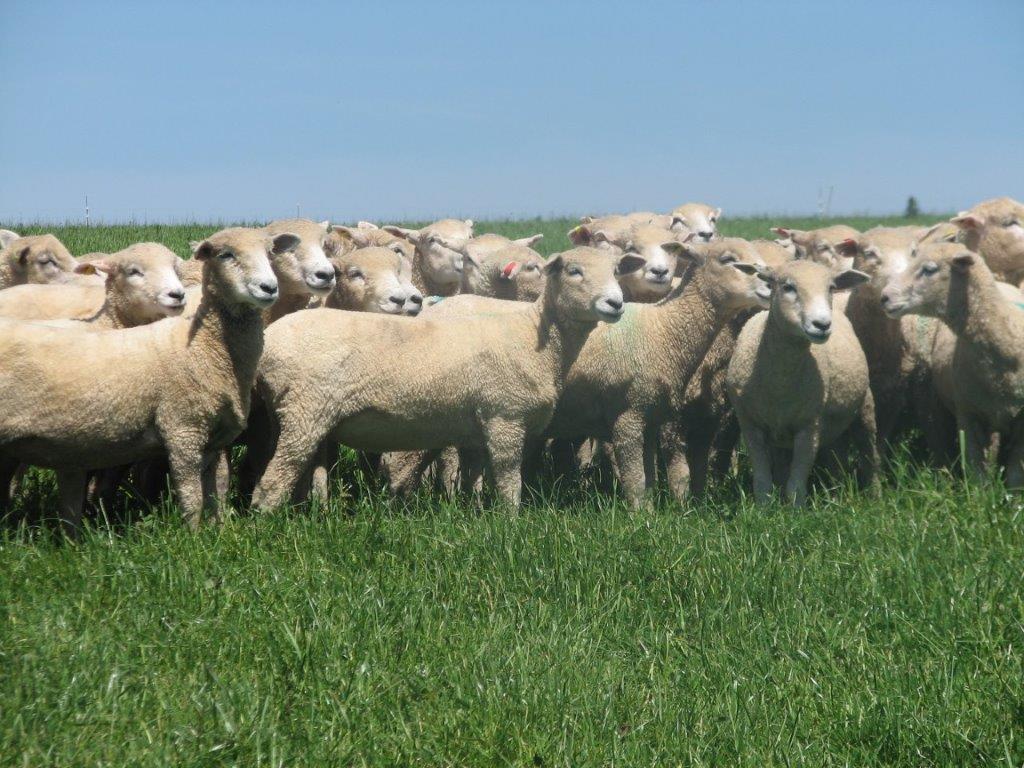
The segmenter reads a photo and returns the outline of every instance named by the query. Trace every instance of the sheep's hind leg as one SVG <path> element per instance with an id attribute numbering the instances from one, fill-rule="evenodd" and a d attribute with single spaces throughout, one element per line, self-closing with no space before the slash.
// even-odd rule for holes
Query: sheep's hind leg
<path id="1" fill-rule="evenodd" d="M 487 421 L 484 426 L 487 453 L 496 490 L 503 502 L 514 509 L 519 509 L 522 484 L 521 474 L 523 453 L 526 436 L 524 425 L 519 422 L 500 418 Z"/>
<path id="2" fill-rule="evenodd" d="M 86 491 L 87 471 L 78 469 L 57 470 L 57 480 L 59 492 L 59 511 L 61 527 L 64 534 L 68 539 L 78 539 L 81 533 L 81 525 Z"/>
<path id="3" fill-rule="evenodd" d="M 280 433 L 274 453 L 253 494 L 253 506 L 255 510 L 268 511 L 288 501 L 297 484 L 310 465 L 318 448 L 330 429 L 326 419 L 319 418 L 311 420 L 304 420 L 302 424 L 294 426 L 282 419 L 280 427 Z"/>

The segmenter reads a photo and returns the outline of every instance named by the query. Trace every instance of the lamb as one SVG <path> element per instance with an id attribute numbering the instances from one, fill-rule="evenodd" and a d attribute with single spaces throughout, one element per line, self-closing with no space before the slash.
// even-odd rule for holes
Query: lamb
<path id="1" fill-rule="evenodd" d="M 617 326 L 600 327 L 591 335 L 571 370 L 547 435 L 556 438 L 592 437 L 611 442 L 622 487 L 631 505 L 638 506 L 654 483 L 656 443 L 661 426 L 675 418 L 683 404 L 687 384 L 720 330 L 736 313 L 759 305 L 757 267 L 749 262 L 758 256 L 746 240 L 728 238 L 700 244 L 676 242 L 665 246 L 681 258 L 698 263 L 690 278 L 659 304 L 627 304 L 626 314 Z M 626 255 L 624 261 L 643 257 Z"/>
<path id="2" fill-rule="evenodd" d="M 840 271 L 852 269 L 852 258 L 841 256 L 836 249 L 837 243 L 850 239 L 856 239 L 860 233 L 854 228 L 841 224 L 810 230 L 802 230 L 780 227 L 775 227 L 771 230 L 780 236 L 781 240 L 791 242 L 795 258 L 808 259 Z"/>
<path id="3" fill-rule="evenodd" d="M 416 246 L 413 261 L 413 283 L 426 296 L 452 296 L 460 292 L 466 254 L 465 249 L 473 234 L 473 220 L 442 219 L 418 230 L 391 226 L 382 227 L 386 231 L 410 241 Z"/>
<path id="4" fill-rule="evenodd" d="M 693 232 L 698 237 L 706 242 L 714 238 L 717 233 L 717 222 L 721 215 L 721 208 L 717 208 L 701 203 L 686 203 L 675 208 L 670 215 L 669 228 L 686 232 Z"/>
<path id="5" fill-rule="evenodd" d="M 0 253 L 0 290 L 23 284 L 68 283 L 100 285 L 103 283 L 94 277 L 76 276 L 73 270 L 78 263 L 64 245 L 52 233 L 43 235 L 27 236 L 7 241 Z"/>
<path id="6" fill-rule="evenodd" d="M 335 288 L 325 301 L 325 306 L 334 309 L 415 316 L 422 310 L 423 298 L 411 281 L 411 263 L 403 254 L 387 247 L 365 247 L 330 259 L 336 274 Z"/>
<path id="7" fill-rule="evenodd" d="M 104 286 L 86 286 L 70 284 L 20 285 L 0 292 L 0 316 L 23 320 L 47 320 L 62 319 L 86 321 L 92 330 L 136 327 L 165 317 L 179 315 L 185 307 L 185 291 L 177 273 L 182 260 L 165 246 L 155 243 L 139 243 L 113 254 L 89 261 L 80 261 L 75 269 L 78 274 L 103 274 L 107 278 Z"/>
<path id="8" fill-rule="evenodd" d="M 727 373 L 727 391 L 734 406 L 753 469 L 755 501 L 762 504 L 770 498 L 773 485 L 784 485 L 785 494 L 796 506 L 805 503 L 809 474 L 819 454 L 845 437 L 859 450 L 858 477 L 863 484 L 873 483 L 878 461 L 875 437 L 875 420 L 866 359 L 850 323 L 843 314 L 832 312 L 832 292 L 848 290 L 870 279 L 856 270 L 837 272 L 811 261 L 799 260 L 762 274 L 773 290 L 769 310 L 754 316 L 740 333 Z"/>
<path id="9" fill-rule="evenodd" d="M 636 255 L 642 258 L 620 262 L 620 270 L 625 269 L 624 264 L 642 265 L 631 271 L 619 271 L 619 281 L 627 302 L 653 303 L 662 299 L 672 290 L 672 278 L 676 271 L 676 246 L 687 234 L 671 231 L 652 224 L 638 224 L 625 229 L 592 229 L 590 225 L 582 225 L 573 230 L 572 237 L 577 244 L 589 245 L 609 251 L 616 258 L 622 254 Z"/>
<path id="10" fill-rule="evenodd" d="M 325 252 L 328 242 L 329 222 L 315 222 L 304 219 L 289 219 L 272 222 L 262 229 L 272 237 L 285 233 L 297 235 L 301 240 L 296 247 L 273 254 L 271 261 L 279 288 L 278 300 L 269 307 L 264 320 L 268 325 L 288 314 L 307 307 L 311 298 L 324 298 L 332 291 L 335 281 L 335 271 Z"/>
<path id="11" fill-rule="evenodd" d="M 341 256 L 360 248 L 377 247 L 387 247 L 407 257 L 411 262 L 415 253 L 415 245 L 405 238 L 380 228 L 369 222 L 359 222 L 358 227 L 350 227 L 332 224 L 326 250 L 329 256 Z"/>
<path id="12" fill-rule="evenodd" d="M 87 470 L 114 467 L 168 454 L 175 486 L 185 518 L 192 526 L 200 524 L 204 508 L 212 510 L 215 458 L 244 427 L 263 341 L 262 312 L 277 298 L 278 286 L 268 258 L 298 246 L 299 236 L 286 232 L 273 237 L 261 230 L 228 228 L 199 243 L 194 256 L 204 263 L 204 297 L 195 318 L 177 317 L 137 328 L 96 333 L 0 319 L 0 357 L 8 362 L 0 370 L 0 389 L 4 399 L 0 414 L 0 487 L 6 487 L 14 465 L 20 461 L 56 469 L 60 491 L 60 515 L 65 532 L 74 536 L 79 527 Z"/>
<path id="13" fill-rule="evenodd" d="M 485 252 L 477 252 L 464 271 L 462 292 L 512 301 L 535 301 L 544 291 L 543 257 L 530 247 L 510 241 L 507 245 Z"/>
<path id="14" fill-rule="evenodd" d="M 953 223 L 965 231 L 965 242 L 971 250 L 977 251 L 986 262 L 997 279 L 1018 286 L 1024 284 L 1024 204 L 1006 196 L 985 201 L 951 219 Z"/>
<path id="15" fill-rule="evenodd" d="M 622 314 L 623 300 L 607 255 L 591 248 L 578 248 L 550 257 L 543 268 L 547 276 L 544 295 L 534 304 L 514 304 L 517 310 L 449 320 L 409 319 L 377 315 L 312 310 L 289 317 L 269 329 L 258 381 L 264 402 L 270 404 L 277 427 L 268 465 L 253 496 L 256 508 L 267 509 L 286 501 L 319 445 L 329 438 L 358 449 L 376 452 L 442 449 L 447 446 L 486 449 L 498 492 L 503 502 L 518 508 L 521 489 L 520 469 L 525 441 L 538 439 L 549 420 L 569 367 L 597 321 L 615 322 Z"/>
<path id="16" fill-rule="evenodd" d="M 957 425 L 964 432 L 968 467 L 977 474 L 985 473 L 986 453 L 993 432 L 1001 435 L 1001 453 L 1005 458 L 1006 484 L 1015 490 L 1024 487 L 1024 417 L 1024 345 L 1024 314 L 1017 302 L 1007 297 L 984 258 L 959 243 L 928 243 L 920 246 L 906 271 L 893 277 L 882 293 L 882 303 L 886 313 L 895 318 L 916 315 L 939 318 L 955 337 L 950 346 L 950 364 L 946 366 Z"/>

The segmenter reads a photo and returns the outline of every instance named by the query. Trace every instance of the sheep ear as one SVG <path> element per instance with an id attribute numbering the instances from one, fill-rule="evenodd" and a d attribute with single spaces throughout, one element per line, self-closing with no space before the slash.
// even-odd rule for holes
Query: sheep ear
<path id="1" fill-rule="evenodd" d="M 331 223 L 328 219 L 323 221 L 319 222 L 320 226 L 327 232 L 331 231 Z"/>
<path id="2" fill-rule="evenodd" d="M 758 266 L 756 272 L 758 278 L 770 286 L 774 286 L 777 280 L 777 276 L 771 268 L 766 266 Z"/>
<path id="3" fill-rule="evenodd" d="M 700 266 L 705 263 L 705 256 L 698 246 L 689 242 L 692 237 L 687 237 L 685 242 L 671 241 L 663 244 L 663 248 L 668 252 L 676 256 L 676 268 L 674 273 L 676 277 L 682 277 L 690 265 Z"/>
<path id="4" fill-rule="evenodd" d="M 116 267 L 113 263 L 100 259 L 81 262 L 76 265 L 74 272 L 78 274 L 93 275 L 101 272 L 108 275 L 114 272 Z"/>
<path id="5" fill-rule="evenodd" d="M 622 256 L 617 263 L 615 271 L 617 275 L 622 275 L 631 273 L 643 268 L 648 261 L 644 257 L 634 253 L 630 253 Z"/>
<path id="6" fill-rule="evenodd" d="M 857 241 L 851 238 L 846 238 L 835 245 L 836 249 L 839 254 L 846 257 L 851 257 L 856 256 L 858 249 L 858 245 Z"/>
<path id="7" fill-rule="evenodd" d="M 949 221 L 964 230 L 979 229 L 983 227 L 984 223 L 982 219 L 976 215 L 969 212 L 961 212 Z"/>
<path id="8" fill-rule="evenodd" d="M 279 255 L 292 250 L 298 246 L 300 242 L 300 238 L 296 235 L 291 233 L 283 233 L 274 237 L 272 243 L 271 252 L 275 255 Z"/>
<path id="9" fill-rule="evenodd" d="M 392 225 L 387 225 L 382 228 L 385 231 L 414 243 L 418 244 L 420 240 L 420 230 L 412 229 L 408 229 Z"/>
<path id="10" fill-rule="evenodd" d="M 953 267 L 961 271 L 965 271 L 975 263 L 975 256 L 970 253 L 963 253 L 955 255 L 951 260 Z"/>
<path id="11" fill-rule="evenodd" d="M 595 219 L 595 217 L 590 215 L 585 215 L 580 217 L 581 224 L 587 224 L 592 223 Z"/>
<path id="12" fill-rule="evenodd" d="M 716 219 L 721 217 L 722 213 L 722 207 L 718 207 L 714 209 L 714 214 L 716 218 Z"/>
<path id="13" fill-rule="evenodd" d="M 474 225 L 474 221 L 471 219 L 468 219 L 464 220 L 465 225 L 471 230 L 473 229 Z"/>
<path id="14" fill-rule="evenodd" d="M 27 264 L 28 257 L 31 251 L 31 246 L 25 246 L 18 252 L 17 257 L 17 261 L 19 265 L 24 266 Z"/>
<path id="15" fill-rule="evenodd" d="M 0 250 L 8 247 L 14 240 L 20 239 L 20 235 L 12 230 L 0 229 Z"/>
<path id="16" fill-rule="evenodd" d="M 689 227 L 685 219 L 679 215 L 673 215 L 671 223 L 669 228 L 674 231 L 689 231 Z"/>
<path id="17" fill-rule="evenodd" d="M 590 245 L 593 241 L 593 234 L 589 226 L 585 224 L 582 224 L 569 231 L 568 236 L 570 240 L 574 245 L 581 246 Z"/>
<path id="18" fill-rule="evenodd" d="M 759 274 L 759 268 L 753 264 L 742 262 L 734 262 L 730 265 L 745 274 L 753 276 Z"/>
<path id="19" fill-rule="evenodd" d="M 371 222 L 365 221 L 359 221 L 356 225 L 358 229 L 370 229 L 374 230 L 379 229 L 377 225 Z"/>
<path id="20" fill-rule="evenodd" d="M 500 278 L 507 280 L 511 280 L 521 271 L 521 265 L 515 261 L 510 261 L 500 270 Z"/>
<path id="21" fill-rule="evenodd" d="M 190 246 L 194 259 L 201 261 L 207 260 L 214 255 L 214 247 L 209 242 L 204 240 L 199 242 L 195 241 L 190 242 Z"/>
<path id="22" fill-rule="evenodd" d="M 924 229 L 920 230 L 916 237 L 916 241 L 919 242 L 923 241 L 933 234 L 942 224 L 941 222 Z"/>
<path id="23" fill-rule="evenodd" d="M 870 280 L 870 276 L 863 272 L 851 269 L 839 273 L 833 278 L 833 282 L 835 289 L 841 291 L 851 289 Z"/>
<path id="24" fill-rule="evenodd" d="M 515 243 L 522 246 L 531 247 L 545 237 L 542 233 L 538 233 L 529 237 L 520 238 L 513 241 Z"/>
<path id="25" fill-rule="evenodd" d="M 563 257 L 561 253 L 556 253 L 551 256 L 544 262 L 543 267 L 544 273 L 549 275 L 559 273 L 562 269 L 564 265 Z"/>

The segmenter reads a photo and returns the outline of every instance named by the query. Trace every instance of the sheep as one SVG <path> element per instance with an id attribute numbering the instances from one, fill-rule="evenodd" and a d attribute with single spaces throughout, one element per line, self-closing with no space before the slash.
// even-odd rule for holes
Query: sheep
<path id="1" fill-rule="evenodd" d="M 297 247 L 274 254 L 271 259 L 279 288 L 278 299 L 270 306 L 265 315 L 265 322 L 269 325 L 289 313 L 306 308 L 312 297 L 324 298 L 332 291 L 335 281 L 335 271 L 325 252 L 328 241 L 329 222 L 315 222 L 304 219 L 287 219 L 271 222 L 262 229 L 272 237 L 284 233 L 296 234 L 301 240 Z"/>
<path id="2" fill-rule="evenodd" d="M 551 416 L 566 373 L 589 334 L 600 321 L 615 322 L 623 313 L 623 299 L 607 255 L 591 248 L 577 248 L 548 258 L 544 268 L 547 277 L 544 295 L 533 304 L 515 304 L 516 310 L 448 320 L 410 319 L 376 315 L 312 310 L 289 317 L 269 329 L 258 378 L 263 401 L 271 406 L 276 440 L 263 450 L 271 457 L 254 494 L 254 507 L 266 510 L 286 501 L 319 445 L 330 437 L 354 448 L 376 452 L 442 449 L 448 446 L 486 449 L 498 493 L 505 504 L 518 508 L 521 490 L 520 468 L 525 441 L 538 439 Z"/>
<path id="3" fill-rule="evenodd" d="M 197 246 L 194 257 L 204 263 L 204 297 L 195 318 L 177 317 L 136 328 L 96 333 L 0 319 L 0 392 L 4 393 L 0 416 L 0 463 L 8 475 L 19 461 L 56 469 L 60 491 L 60 515 L 64 531 L 73 537 L 79 529 L 87 470 L 114 467 L 167 454 L 184 518 L 195 527 L 213 498 L 214 458 L 244 427 L 263 341 L 262 313 L 277 297 L 279 287 L 268 258 L 298 246 L 299 236 L 287 232 L 272 236 L 261 230 L 230 228 L 212 235 Z M 0 478 L 0 487 L 6 487 L 9 478 Z"/>
<path id="4" fill-rule="evenodd" d="M 102 274 L 106 276 L 105 285 L 100 287 L 63 284 L 15 286 L 0 293 L 0 316 L 23 320 L 45 320 L 62 319 L 86 321 L 93 330 L 136 327 L 165 317 L 179 315 L 185 307 L 185 292 L 177 271 L 181 259 L 166 247 L 156 243 L 139 243 L 113 254 L 89 261 L 80 261 L 75 269 L 78 274 Z"/>
<path id="5" fill-rule="evenodd" d="M 510 241 L 506 246 L 483 252 L 477 251 L 472 261 L 467 264 L 463 274 L 463 293 L 514 301 L 535 301 L 542 293 L 544 288 L 543 257 L 530 247 Z"/>
<path id="6" fill-rule="evenodd" d="M 960 243 L 928 243 L 920 246 L 906 271 L 892 277 L 883 291 L 881 300 L 886 313 L 895 318 L 918 314 L 939 319 L 950 332 L 937 334 L 936 345 L 942 345 L 945 337 L 949 364 L 944 365 L 958 429 L 964 433 L 967 464 L 972 471 L 983 475 L 986 465 L 986 450 L 994 433 L 1001 435 L 1001 451 L 1004 456 L 1007 486 L 1016 489 L 1024 488 L 1024 443 L 1022 411 L 1024 407 L 1024 313 L 1019 302 L 1007 296 L 985 259 Z"/>
<path id="7" fill-rule="evenodd" d="M 799 230 L 790 228 L 778 227 L 771 228 L 782 240 L 791 243 L 795 258 L 808 259 L 840 271 L 844 271 L 852 268 L 852 258 L 840 256 L 835 248 L 838 243 L 850 239 L 856 239 L 860 233 L 855 229 L 841 224 L 810 230 Z"/>
<path id="8" fill-rule="evenodd" d="M 1024 284 L 1024 204 L 1006 196 L 985 201 L 952 218 L 951 222 L 965 231 L 965 242 L 971 250 L 977 251 L 986 262 L 998 280 L 1019 286 Z"/>
<path id="9" fill-rule="evenodd" d="M 851 325 L 843 314 L 832 312 L 832 292 L 848 290 L 870 279 L 855 269 L 838 272 L 812 261 L 798 260 L 764 272 L 762 276 L 771 287 L 770 309 L 753 317 L 740 332 L 727 372 L 727 393 L 734 406 L 753 469 L 755 501 L 762 504 L 770 498 L 773 484 L 782 485 L 789 500 L 799 506 L 805 502 L 809 475 L 818 455 L 843 437 L 851 440 L 859 452 L 858 477 L 862 484 L 873 483 L 878 461 L 875 436 L 875 420 L 866 359 Z"/>
<path id="10" fill-rule="evenodd" d="M 836 250 L 841 257 L 851 259 L 853 268 L 868 275 L 869 280 L 852 291 L 845 307 L 845 312 L 865 354 L 876 419 L 876 437 L 882 454 L 912 425 L 914 420 L 906 418 L 907 405 L 922 396 L 922 387 L 928 387 L 927 349 L 920 347 L 921 334 L 914 320 L 888 317 L 881 307 L 881 295 L 889 280 L 906 269 L 913 249 L 922 233 L 918 227 L 878 227 L 836 244 Z"/>
<path id="11" fill-rule="evenodd" d="M 721 329 L 687 385 L 681 409 L 675 419 L 662 429 L 661 446 L 669 487 L 675 497 L 681 500 L 688 494 L 699 498 L 704 494 L 709 477 L 724 478 L 732 464 L 732 456 L 739 439 L 739 426 L 726 391 L 726 373 L 740 331 L 754 313 L 763 310 L 759 307 L 739 313 Z M 749 260 L 758 267 L 774 269 L 791 260 L 793 255 L 779 243 L 767 240 L 753 240 L 749 242 L 757 255 Z M 770 298 L 770 289 L 762 283 L 757 289 L 766 303 Z"/>
<path id="12" fill-rule="evenodd" d="M 411 262 L 415 253 L 415 245 L 405 238 L 380 228 L 370 222 L 359 222 L 358 227 L 350 227 L 332 224 L 326 250 L 329 256 L 341 256 L 359 248 L 378 247 L 387 247 L 407 257 Z"/>
<path id="13" fill-rule="evenodd" d="M 0 229 L 0 251 L 8 247 L 10 243 L 22 237 L 17 233 L 11 230 L 4 229 Z"/>
<path id="14" fill-rule="evenodd" d="M 77 261 L 60 241 L 52 234 L 39 235 L 22 237 L 8 241 L 0 252 L 0 290 L 23 284 L 66 283 L 102 285 L 102 281 L 94 277 L 76 276 L 74 272 Z"/>
<path id="15" fill-rule="evenodd" d="M 662 299 L 672 290 L 672 278 L 676 271 L 675 246 L 690 233 L 675 232 L 652 224 L 638 224 L 628 228 L 592 229 L 590 225 L 581 225 L 574 230 L 574 242 L 607 250 L 616 258 L 622 254 L 638 255 L 643 258 L 619 262 L 619 282 L 627 302 L 653 303 Z M 643 265 L 630 271 L 623 271 L 626 264 Z"/>
<path id="16" fill-rule="evenodd" d="M 682 406 L 687 384 L 720 330 L 737 312 L 761 305 L 756 265 L 747 262 L 757 255 L 744 239 L 728 238 L 704 243 L 672 243 L 665 247 L 681 258 L 698 264 L 688 279 L 659 304 L 630 304 L 620 324 L 598 328 L 589 338 L 570 371 L 547 435 L 554 438 L 594 437 L 612 444 L 622 487 L 630 504 L 638 507 L 655 480 L 655 450 L 660 427 L 675 418 Z M 623 260 L 641 260 L 642 256 L 626 255 Z"/>
<path id="17" fill-rule="evenodd" d="M 412 242 L 416 246 L 413 261 L 413 282 L 423 295 L 445 297 L 455 295 L 460 292 L 464 265 L 466 259 L 465 248 L 473 235 L 473 220 L 442 219 L 418 230 L 385 225 L 384 230 Z"/>
<path id="18" fill-rule="evenodd" d="M 326 307 L 334 309 L 415 316 L 422 310 L 423 298 L 411 281 L 411 263 L 403 254 L 387 247 L 365 247 L 330 259 L 336 274 L 335 287 L 324 303 Z"/>
<path id="19" fill-rule="evenodd" d="M 675 208 L 669 216 L 670 221 L 668 227 L 674 230 L 695 233 L 697 237 L 705 241 L 710 241 L 717 233 L 717 222 L 721 215 L 721 209 L 700 203 L 686 203 Z"/>

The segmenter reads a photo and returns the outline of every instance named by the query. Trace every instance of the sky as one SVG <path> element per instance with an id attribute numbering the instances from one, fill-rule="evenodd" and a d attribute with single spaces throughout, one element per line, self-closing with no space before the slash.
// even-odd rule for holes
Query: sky
<path id="1" fill-rule="evenodd" d="M 82 220 L 87 195 L 93 221 L 256 221 L 294 215 L 350 221 L 459 217 L 493 218 L 670 209 L 688 200 L 720 204 L 726 215 L 814 213 L 831 187 L 831 213 L 899 213 L 912 193 L 925 211 L 950 212 L 999 194 L 1024 199 L 1024 0 L 744 2 L 437 2 L 281 3 L 0 0 L 0 223 Z"/>

